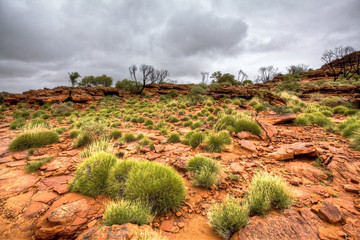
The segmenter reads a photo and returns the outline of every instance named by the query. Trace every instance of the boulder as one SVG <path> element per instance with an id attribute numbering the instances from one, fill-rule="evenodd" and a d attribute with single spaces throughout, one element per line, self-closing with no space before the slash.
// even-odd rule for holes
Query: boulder
<path id="1" fill-rule="evenodd" d="M 261 120 L 271 124 L 274 125 L 285 123 L 287 123 L 291 122 L 296 119 L 297 115 L 298 114 L 267 114 L 269 115 L 264 115 L 259 117 Z"/>
<path id="2" fill-rule="evenodd" d="M 230 240 L 266 240 L 270 239 L 285 240 L 291 239 L 304 240 L 308 240 L 310 239 L 315 240 L 319 240 L 319 235 L 318 229 L 316 225 L 322 222 L 317 219 L 316 215 L 308 211 L 304 212 L 306 214 L 305 217 L 298 212 L 289 208 L 282 213 L 271 213 L 264 217 L 260 216 L 256 216 L 251 218 L 250 224 L 241 229 L 232 236 Z"/>
<path id="3" fill-rule="evenodd" d="M 316 213 L 319 217 L 327 222 L 334 224 L 339 222 L 342 220 L 342 216 L 338 208 L 331 202 L 327 201 L 324 201 L 320 204 L 319 204 L 312 206 L 311 210 Z"/>
<path id="4" fill-rule="evenodd" d="M 312 158 L 317 156 L 317 150 L 312 143 L 304 143 L 298 142 L 296 143 L 283 145 L 278 149 L 275 152 L 268 154 L 268 156 L 278 161 L 291 160 L 297 157 L 310 157 Z"/>

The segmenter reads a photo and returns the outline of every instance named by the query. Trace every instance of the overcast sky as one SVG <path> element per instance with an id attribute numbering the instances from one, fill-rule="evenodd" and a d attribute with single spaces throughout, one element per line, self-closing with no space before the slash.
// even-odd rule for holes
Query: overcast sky
<path id="1" fill-rule="evenodd" d="M 339 45 L 350 45 L 359 51 L 360 47 L 360 0 L 304 0 L 300 1 L 282 0 L 228 0 L 222 1 L 212 0 L 101 0 L 0 0 L 0 91 L 21 92 L 30 89 L 50 88 L 62 85 L 68 85 L 68 72 L 78 71 L 81 76 L 106 74 L 114 78 L 114 82 L 129 77 L 128 67 L 133 64 L 139 65 L 145 63 L 160 69 L 168 69 L 171 74 L 170 78 L 181 83 L 200 82 L 200 71 L 210 72 L 219 71 L 236 75 L 240 68 L 253 80 L 257 74 L 257 69 L 262 66 L 273 65 L 285 74 L 288 65 L 303 63 L 313 68 L 319 68 L 322 64 L 320 59 L 323 51 Z"/>

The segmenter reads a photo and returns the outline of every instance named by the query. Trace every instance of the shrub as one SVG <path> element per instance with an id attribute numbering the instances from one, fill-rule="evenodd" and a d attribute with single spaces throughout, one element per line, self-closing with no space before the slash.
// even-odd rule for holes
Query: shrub
<path id="1" fill-rule="evenodd" d="M 194 174 L 193 184 L 196 186 L 202 186 L 200 187 L 210 188 L 213 184 L 217 184 L 219 180 L 220 167 L 218 163 L 214 160 L 203 156 L 195 156 L 189 160 L 186 166 L 186 170 L 193 172 Z"/>
<path id="2" fill-rule="evenodd" d="M 132 202 L 125 200 L 121 200 L 117 202 L 112 202 L 107 205 L 104 214 L 104 224 L 109 226 L 114 225 L 121 225 L 127 223 L 131 223 L 141 225 L 146 224 L 152 220 L 151 214 L 151 209 L 140 202 Z"/>
<path id="3" fill-rule="evenodd" d="M 320 103 L 323 105 L 325 105 L 331 107 L 335 107 L 339 105 L 341 105 L 341 98 L 339 97 L 328 97 L 330 98 L 326 98 L 322 99 Z"/>
<path id="4" fill-rule="evenodd" d="M 210 133 L 207 137 L 205 141 L 206 144 L 205 149 L 210 152 L 220 152 L 224 150 L 225 145 L 227 145 L 231 144 L 231 138 L 227 131 L 220 131 L 222 132 L 214 133 Z"/>
<path id="5" fill-rule="evenodd" d="M 198 147 L 203 141 L 204 143 L 205 138 L 205 134 L 201 133 L 202 132 L 190 131 L 184 137 L 183 142 L 188 145 L 189 145 L 194 148 Z"/>
<path id="6" fill-rule="evenodd" d="M 110 138 L 117 139 L 121 137 L 122 136 L 122 132 L 119 130 L 113 130 L 112 132 L 111 130 L 110 137 Z"/>
<path id="7" fill-rule="evenodd" d="M 31 113 L 27 110 L 22 110 L 24 111 L 15 111 L 13 112 L 13 116 L 15 119 L 20 118 L 25 118 L 25 119 L 29 118 L 30 114 Z"/>
<path id="8" fill-rule="evenodd" d="M 131 169 L 139 163 L 133 160 L 123 160 L 115 163 L 113 167 L 110 171 L 109 176 L 107 181 L 106 194 L 112 198 L 113 199 L 119 199 L 123 197 L 123 195 L 125 187 L 125 183 L 129 173 L 130 173 Z"/>
<path id="9" fill-rule="evenodd" d="M 28 162 L 26 166 L 25 165 L 25 170 L 29 173 L 31 173 L 37 171 L 42 166 L 46 163 L 50 161 L 52 157 L 50 155 L 49 157 L 39 160 Z"/>
<path id="10" fill-rule="evenodd" d="M 136 140 L 136 138 L 133 133 L 128 133 L 130 132 L 126 133 L 125 134 L 122 139 L 126 142 L 132 142 Z"/>
<path id="11" fill-rule="evenodd" d="M 344 114 L 348 109 L 346 107 L 342 106 L 338 106 L 333 108 L 333 113 L 336 114 Z"/>
<path id="12" fill-rule="evenodd" d="M 125 185 L 124 194 L 125 198 L 131 200 L 138 200 L 145 203 L 149 206 L 151 206 L 154 213 L 165 213 L 174 208 L 178 207 L 185 200 L 185 185 L 182 179 L 175 170 L 168 166 L 166 166 L 153 162 L 143 161 L 145 162 L 139 162 L 136 166 L 132 168 L 128 175 Z"/>
<path id="13" fill-rule="evenodd" d="M 74 192 L 78 192 L 90 196 L 95 197 L 105 192 L 106 186 L 107 181 L 110 169 L 117 161 L 116 157 L 111 154 L 103 152 L 99 152 L 83 161 L 78 167 L 75 173 L 74 181 L 70 185 L 70 189 Z"/>
<path id="14" fill-rule="evenodd" d="M 75 138 L 79 135 L 81 131 L 77 129 L 73 129 L 75 130 L 70 131 L 69 136 L 71 138 Z"/>
<path id="15" fill-rule="evenodd" d="M 202 125 L 202 121 L 201 120 L 197 120 L 197 121 L 192 122 L 191 126 L 191 130 L 192 129 L 200 128 Z"/>
<path id="16" fill-rule="evenodd" d="M 144 123 L 145 126 L 153 125 L 153 120 L 150 119 L 146 119 Z"/>
<path id="17" fill-rule="evenodd" d="M 171 133 L 168 138 L 167 141 L 170 143 L 179 143 L 181 141 L 180 138 L 179 134 L 175 133 Z"/>
<path id="18" fill-rule="evenodd" d="M 10 143 L 9 148 L 10 151 L 20 151 L 25 150 L 31 148 L 36 148 L 44 146 L 50 144 L 55 143 L 59 141 L 59 136 L 56 132 L 47 130 L 44 131 L 26 132 L 22 134 L 17 137 Z"/>
<path id="19" fill-rule="evenodd" d="M 314 112 L 310 113 L 305 113 L 298 115 L 294 122 L 297 125 L 303 125 L 317 124 L 318 126 L 325 127 L 331 127 L 332 125 L 332 121 L 327 117 L 320 112 Z"/>
<path id="20" fill-rule="evenodd" d="M 76 138 L 76 139 L 73 144 L 73 145 L 75 148 L 85 146 L 91 143 L 92 142 L 92 138 L 90 134 L 87 132 L 83 132 L 81 131 Z"/>
<path id="21" fill-rule="evenodd" d="M 19 129 L 24 126 L 26 122 L 25 118 L 21 117 L 20 117 L 16 119 L 10 123 L 9 128 L 13 130 L 15 129 Z"/>
<path id="22" fill-rule="evenodd" d="M 225 204 L 216 204 L 208 210 L 209 225 L 222 237 L 228 240 L 234 233 L 247 224 L 249 211 L 247 205 L 242 205 L 233 197 L 229 197 L 227 196 Z"/>
<path id="23" fill-rule="evenodd" d="M 44 114 L 45 114 L 45 111 L 41 110 L 37 110 L 39 111 L 36 111 L 32 114 L 31 118 L 35 118 L 39 117 Z"/>
<path id="24" fill-rule="evenodd" d="M 169 116 L 167 119 L 167 121 L 171 123 L 175 123 L 179 121 L 179 119 L 174 116 Z"/>
<path id="25" fill-rule="evenodd" d="M 60 127 L 53 130 L 55 131 L 55 132 L 59 134 L 61 134 L 65 132 L 66 130 L 66 128 L 64 127 Z"/>
<path id="26" fill-rule="evenodd" d="M 277 176 L 266 172 L 257 172 L 254 176 L 250 184 L 250 191 L 247 197 L 247 201 L 249 205 L 250 211 L 253 213 L 263 214 L 269 210 L 273 207 L 282 210 L 287 208 L 291 206 L 292 202 L 292 197 L 290 193 L 284 180 Z"/>
<path id="27" fill-rule="evenodd" d="M 74 109 L 70 106 L 64 103 L 60 103 L 58 104 L 56 103 L 51 105 L 52 112 L 54 116 L 70 116 Z"/>
<path id="28" fill-rule="evenodd" d="M 360 151 L 360 130 L 356 130 L 352 135 L 351 137 L 351 141 L 350 143 L 351 147 L 358 151 Z"/>
<path id="29" fill-rule="evenodd" d="M 100 152 L 114 153 L 114 151 L 113 147 L 107 140 L 103 139 L 97 141 L 95 141 L 90 144 L 87 148 L 80 153 L 80 156 L 84 158 L 89 157 L 92 155 L 97 153 Z"/>
<path id="30" fill-rule="evenodd" d="M 356 131 L 356 130 L 360 129 L 360 121 L 358 122 L 357 122 L 350 124 L 343 129 L 342 132 L 342 136 L 347 138 L 354 134 Z"/>
<path id="31" fill-rule="evenodd" d="M 259 125 L 254 121 L 244 116 L 224 115 L 221 119 L 217 121 L 213 128 L 215 131 L 228 130 L 234 131 L 236 133 L 244 131 L 247 131 L 252 133 L 256 135 L 260 135 L 261 133 L 261 129 Z"/>
<path id="32" fill-rule="evenodd" d="M 349 109 L 345 111 L 344 115 L 347 116 L 351 116 L 357 114 L 358 110 L 356 109 Z"/>
<path id="33" fill-rule="evenodd" d="M 150 139 L 146 136 L 144 137 L 143 137 L 141 141 L 139 143 L 140 146 L 145 146 L 150 144 L 151 143 Z"/>
<path id="34" fill-rule="evenodd" d="M 305 114 L 301 114 L 299 115 L 298 115 L 294 121 L 294 124 L 298 126 L 307 126 L 311 124 L 311 123 L 308 118 L 307 118 Z"/>

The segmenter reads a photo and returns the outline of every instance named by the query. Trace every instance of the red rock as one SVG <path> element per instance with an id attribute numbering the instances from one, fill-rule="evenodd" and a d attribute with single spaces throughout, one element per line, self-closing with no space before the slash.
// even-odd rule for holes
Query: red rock
<path id="1" fill-rule="evenodd" d="M 345 190 L 345 191 L 354 193 L 358 193 L 360 192 L 360 188 L 351 184 L 347 184 L 343 185 L 343 186 Z"/>
<path id="2" fill-rule="evenodd" d="M 5 205 L 4 204 L 4 209 L 8 209 L 9 211 L 13 212 L 16 217 L 26 206 L 27 206 L 30 201 L 32 196 L 33 196 L 33 192 L 32 191 L 28 191 L 28 192 L 22 194 L 16 195 L 18 196 L 11 197 L 7 199 Z"/>
<path id="3" fill-rule="evenodd" d="M 38 192 L 32 197 L 32 201 L 42 202 L 44 203 L 48 203 L 58 197 L 58 195 L 56 193 L 47 191 L 43 191 L 45 192 Z"/>
<path id="4" fill-rule="evenodd" d="M 130 223 L 121 225 L 103 226 L 99 229 L 96 227 L 91 228 L 83 233 L 79 236 L 78 236 L 77 240 L 124 240 L 143 239 L 142 234 L 146 233 L 149 237 L 145 239 L 159 239 L 159 234 L 151 229 L 150 225 L 144 225 L 140 226 Z"/>
<path id="5" fill-rule="evenodd" d="M 0 178 L 0 197 L 6 196 L 11 194 L 15 194 L 23 191 L 33 186 L 39 179 L 40 178 L 30 175 L 22 175 L 25 173 L 22 171 L 13 171 L 15 172 L 10 172 L 7 174 L 2 175 L 1 177 L 6 178 L 2 180 Z M 5 177 L 6 176 L 14 176 L 10 178 Z"/>
<path id="6" fill-rule="evenodd" d="M 36 214 L 43 212 L 47 209 L 48 206 L 45 204 L 40 202 L 32 201 L 31 203 L 24 213 L 25 218 L 26 217 L 30 217 Z"/>
<path id="7" fill-rule="evenodd" d="M 155 145 L 155 152 L 158 153 L 164 152 L 165 148 L 165 146 L 163 145 Z"/>
<path id="8" fill-rule="evenodd" d="M 284 211 L 284 213 L 269 213 L 266 217 L 256 216 L 251 218 L 250 224 L 241 229 L 232 236 L 230 240 L 267 240 L 271 239 L 284 240 L 292 239 L 305 240 L 317 240 L 319 239 L 318 235 L 319 233 L 317 229 L 312 227 L 310 223 L 294 210 L 289 209 Z"/>
<path id="9" fill-rule="evenodd" d="M 298 114 L 292 114 L 288 113 L 290 114 L 275 114 L 263 115 L 258 118 L 261 119 L 261 120 L 271 124 L 274 125 L 291 122 L 296 119 L 297 115 Z"/>
<path id="10" fill-rule="evenodd" d="M 50 188 L 55 186 L 56 185 L 64 183 L 66 183 L 71 179 L 74 177 L 67 175 L 62 175 L 60 176 L 50 177 L 43 179 L 42 180 L 42 181 L 46 186 Z"/>
<path id="11" fill-rule="evenodd" d="M 348 223 L 343 226 L 343 230 L 348 234 L 349 234 L 354 237 L 356 238 L 354 239 L 360 239 L 360 228 L 356 226 L 355 227 L 352 223 Z"/>
<path id="12" fill-rule="evenodd" d="M 182 216 L 182 212 L 181 211 L 177 211 L 175 215 L 178 217 Z"/>
<path id="13" fill-rule="evenodd" d="M 182 171 L 186 171 L 186 165 L 188 160 L 187 158 L 179 157 L 177 158 L 176 158 L 174 162 L 171 163 L 171 165 L 173 165 L 177 170 Z"/>
<path id="14" fill-rule="evenodd" d="M 56 185 L 53 189 L 54 191 L 61 195 L 66 193 L 69 192 L 68 185 L 66 184 L 58 184 L 60 185 Z"/>
<path id="15" fill-rule="evenodd" d="M 340 212 L 338 208 L 332 203 L 327 201 L 323 201 L 321 205 L 317 206 L 313 205 L 312 209 L 319 217 L 328 222 L 334 224 L 341 221 L 342 219 L 341 213 Z"/>
<path id="16" fill-rule="evenodd" d="M 177 225 L 180 229 L 184 228 L 185 226 L 186 225 L 182 222 L 178 222 Z"/>
<path id="17" fill-rule="evenodd" d="M 163 221 L 160 225 L 160 228 L 158 228 L 162 231 L 171 232 L 172 229 L 174 225 L 174 220 L 170 219 L 171 220 L 167 220 Z"/>
<path id="18" fill-rule="evenodd" d="M 72 221 L 76 214 L 77 213 L 83 211 L 87 211 L 90 207 L 85 199 L 80 199 L 80 200 L 64 205 L 61 206 L 55 209 L 51 212 L 47 218 L 47 220 L 51 223 L 63 224 Z"/>
<path id="19" fill-rule="evenodd" d="M 29 150 L 25 150 L 25 151 L 15 153 L 11 156 L 16 160 L 21 160 L 25 159 L 26 155 L 27 157 L 28 151 Z"/>
<path id="20" fill-rule="evenodd" d="M 26 160 L 22 160 L 20 161 L 16 161 L 7 163 L 6 166 L 9 167 L 18 167 L 25 166 L 27 164 Z"/>
<path id="21" fill-rule="evenodd" d="M 241 139 L 256 140 L 260 140 L 260 138 L 258 136 L 246 131 L 243 131 L 236 134 L 237 138 Z"/>
<path id="22" fill-rule="evenodd" d="M 230 168 L 232 173 L 243 173 L 244 171 L 244 167 L 238 162 L 234 162 L 230 164 Z"/>
<path id="23" fill-rule="evenodd" d="M 154 160 L 160 157 L 161 155 L 160 154 L 152 153 L 150 154 L 149 154 L 145 157 L 149 160 Z"/>
<path id="24" fill-rule="evenodd" d="M 278 150 L 272 153 L 268 154 L 268 156 L 274 159 L 279 161 L 286 160 L 291 160 L 295 158 L 296 156 L 313 157 L 317 156 L 317 150 L 312 143 L 306 143 L 296 142 L 298 143 L 288 144 L 282 145 Z"/>
<path id="25" fill-rule="evenodd" d="M 239 142 L 240 146 L 246 150 L 247 150 L 251 152 L 255 152 L 257 151 L 256 147 L 254 143 L 248 140 L 240 140 Z"/>

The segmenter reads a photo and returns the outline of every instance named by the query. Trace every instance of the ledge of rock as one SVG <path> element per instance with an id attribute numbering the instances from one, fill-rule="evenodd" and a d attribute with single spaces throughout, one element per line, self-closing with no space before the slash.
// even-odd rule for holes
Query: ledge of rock
<path id="1" fill-rule="evenodd" d="M 146 235 L 147 239 L 158 239 L 159 235 L 157 232 L 153 231 L 149 225 L 144 225 L 140 226 L 129 223 L 121 225 L 104 226 L 99 229 L 96 227 L 94 227 L 81 234 L 76 240 L 119 240 L 117 239 L 125 240 L 129 240 L 140 239 L 139 234 L 142 235 Z M 142 240 L 146 238 L 141 238 Z"/>
<path id="2" fill-rule="evenodd" d="M 274 152 L 267 155 L 270 157 L 274 159 L 279 161 L 290 160 L 300 156 L 303 157 L 316 157 L 318 153 L 317 154 L 317 150 L 312 143 L 304 143 L 298 142 L 296 143 L 283 145 L 278 149 Z"/>
<path id="3" fill-rule="evenodd" d="M 267 115 L 263 115 L 259 117 L 258 116 L 258 120 L 260 120 L 269 123 L 273 125 L 285 123 L 291 122 L 296 119 L 297 115 L 298 114 L 269 114 Z"/>
<path id="4" fill-rule="evenodd" d="M 251 218 L 251 223 L 240 230 L 234 234 L 231 238 L 231 240 L 266 240 L 270 239 L 285 240 L 291 239 L 304 240 L 310 240 L 308 239 L 316 240 L 320 239 L 319 236 L 318 226 L 322 224 L 321 220 L 313 213 L 309 209 L 303 208 L 298 212 L 294 210 L 290 209 L 284 211 L 284 213 L 272 213 L 264 217 L 260 216 L 256 216 Z"/>

